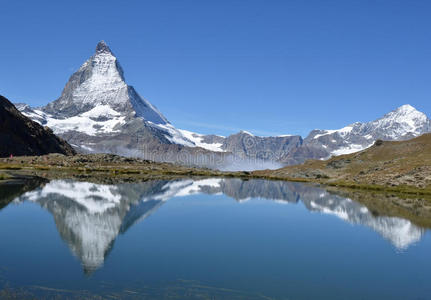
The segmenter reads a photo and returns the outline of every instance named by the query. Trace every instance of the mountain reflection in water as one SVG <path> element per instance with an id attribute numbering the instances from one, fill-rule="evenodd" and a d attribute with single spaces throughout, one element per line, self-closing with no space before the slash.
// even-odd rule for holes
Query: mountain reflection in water
<path id="1" fill-rule="evenodd" d="M 375 231 L 399 249 L 405 249 L 414 243 L 419 241 L 424 233 L 424 229 L 416 226 L 407 220 L 395 217 L 375 216 L 364 206 L 350 199 L 331 194 L 320 188 L 306 185 L 299 183 L 259 180 L 221 179 L 208 179 L 196 180 L 186 179 L 173 181 L 163 180 L 149 181 L 141 183 L 128 183 L 112 185 L 99 184 L 66 180 L 54 180 L 35 190 L 25 193 L 14 200 L 15 204 L 30 200 L 37 203 L 53 215 L 57 228 L 63 240 L 67 242 L 71 250 L 80 260 L 86 273 L 91 273 L 102 265 L 106 257 L 112 248 L 118 235 L 125 232 L 137 222 L 146 218 L 153 213 L 165 202 L 175 197 L 189 196 L 195 194 L 223 194 L 242 202 L 255 198 L 266 199 L 280 203 L 295 203 L 302 202 L 309 211 L 333 215 L 347 222 L 367 226 Z"/>

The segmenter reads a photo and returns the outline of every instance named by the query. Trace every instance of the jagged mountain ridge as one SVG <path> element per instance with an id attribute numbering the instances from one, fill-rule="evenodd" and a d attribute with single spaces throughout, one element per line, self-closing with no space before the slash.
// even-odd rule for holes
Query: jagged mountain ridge
<path id="1" fill-rule="evenodd" d="M 423 113 L 417 110 L 413 106 L 406 104 L 373 121 L 363 123 L 357 122 L 337 130 L 312 130 L 305 139 L 298 135 L 289 135 L 262 137 L 244 131 L 225 137 L 210 135 L 202 135 L 186 131 L 188 138 L 203 146 L 216 144 L 218 150 L 231 152 L 238 157 L 252 159 L 267 159 L 277 161 L 289 165 L 302 163 L 308 159 L 326 159 L 334 156 L 356 152 L 371 147 L 378 139 L 390 141 L 406 140 L 431 132 L 431 120 Z"/>
<path id="2" fill-rule="evenodd" d="M 17 104 L 18 109 L 24 114 L 43 125 L 50 127 L 54 132 L 68 141 L 77 149 L 83 152 L 106 152 L 124 155 L 140 156 L 149 159 L 173 162 L 194 161 L 197 155 L 211 157 L 212 163 L 202 165 L 220 168 L 234 160 L 247 160 L 253 163 L 260 161 L 275 161 L 287 165 L 303 163 L 306 159 L 326 159 L 334 155 L 346 154 L 365 149 L 373 144 L 377 139 L 390 140 L 401 140 L 411 138 L 431 131 L 431 122 L 426 116 L 409 105 L 404 105 L 377 120 L 364 123 L 357 122 L 338 130 L 313 130 L 305 139 L 298 135 L 289 135 L 266 137 L 257 136 L 245 131 L 225 137 L 216 135 L 205 135 L 175 128 L 151 103 L 139 96 L 135 89 L 126 83 L 123 70 L 116 57 L 104 41 L 97 44 L 95 53 L 71 76 L 60 97 L 42 108 L 32 108 L 24 104 Z"/>

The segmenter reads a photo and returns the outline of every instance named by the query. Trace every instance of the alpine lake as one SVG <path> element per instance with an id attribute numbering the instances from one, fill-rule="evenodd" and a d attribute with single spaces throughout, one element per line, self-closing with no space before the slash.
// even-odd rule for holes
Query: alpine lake
<path id="1" fill-rule="evenodd" d="M 431 220 L 414 211 L 404 213 L 397 203 L 396 196 L 356 192 L 353 196 L 316 185 L 279 181 L 214 178 L 197 179 L 155 180 L 138 183 L 104 184 L 70 180 L 34 181 L 0 185 L 0 299 L 353 299 L 431 299 L 431 235 L 428 226 Z"/>

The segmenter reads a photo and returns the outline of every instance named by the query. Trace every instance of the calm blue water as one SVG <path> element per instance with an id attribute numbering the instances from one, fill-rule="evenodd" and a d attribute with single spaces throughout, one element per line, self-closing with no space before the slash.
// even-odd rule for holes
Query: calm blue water
<path id="1" fill-rule="evenodd" d="M 96 295 L 126 299 L 385 299 L 431 299 L 431 239 L 429 231 L 401 218 L 374 216 L 362 204 L 329 193 L 322 189 L 297 183 L 231 179 L 208 179 L 204 180 L 152 181 L 139 184 L 104 185 L 64 180 L 50 182 L 18 197 L 0 211 L 0 284 L 9 291 L 23 290 L 30 294 L 48 298 L 58 295 L 79 299 Z"/>

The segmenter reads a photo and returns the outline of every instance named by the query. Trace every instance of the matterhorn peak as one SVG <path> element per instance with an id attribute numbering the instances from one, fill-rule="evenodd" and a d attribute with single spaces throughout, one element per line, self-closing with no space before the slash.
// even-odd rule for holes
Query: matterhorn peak
<path id="1" fill-rule="evenodd" d="M 113 54 L 111 50 L 104 40 L 102 40 L 97 44 L 96 49 L 96 54 L 101 53 L 108 53 Z"/>
<path id="2" fill-rule="evenodd" d="M 120 115 L 128 118 L 139 117 L 146 121 L 150 121 L 156 124 L 164 124 L 168 123 L 165 117 L 158 111 L 156 107 L 141 97 L 134 89 L 126 83 L 123 75 L 123 71 L 117 58 L 113 54 L 106 42 L 102 40 L 97 44 L 95 54 L 88 59 L 70 78 L 64 89 L 60 98 L 46 106 L 44 111 L 58 118 L 67 118 L 74 117 L 84 114 L 89 114 L 94 115 L 93 110 L 98 110 L 97 116 L 100 117 L 100 108 L 103 107 L 103 112 L 109 111 L 111 115 Z"/>

